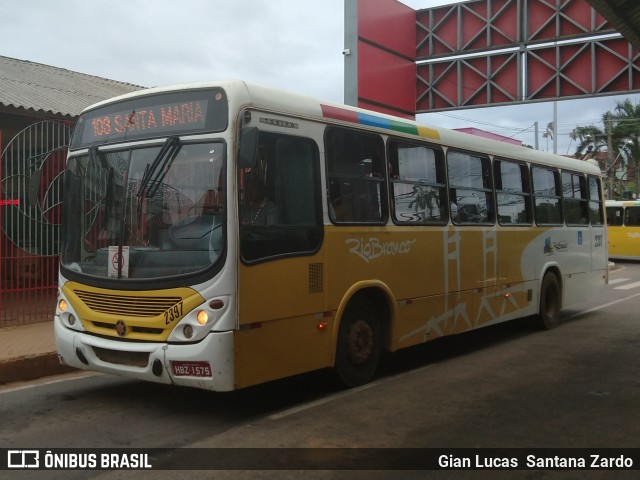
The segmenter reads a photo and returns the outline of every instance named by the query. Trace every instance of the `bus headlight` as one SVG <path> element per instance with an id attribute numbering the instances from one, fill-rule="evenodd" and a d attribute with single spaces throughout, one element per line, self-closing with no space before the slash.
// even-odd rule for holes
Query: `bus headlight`
<path id="1" fill-rule="evenodd" d="M 62 323 L 66 328 L 72 329 L 76 331 L 83 331 L 85 330 L 81 320 L 76 313 L 71 303 L 60 295 L 57 303 L 56 316 Z"/>
<path id="2" fill-rule="evenodd" d="M 205 326 L 209 319 L 209 316 L 207 312 L 203 310 L 201 310 L 197 312 L 197 314 L 196 318 L 199 324 Z"/>

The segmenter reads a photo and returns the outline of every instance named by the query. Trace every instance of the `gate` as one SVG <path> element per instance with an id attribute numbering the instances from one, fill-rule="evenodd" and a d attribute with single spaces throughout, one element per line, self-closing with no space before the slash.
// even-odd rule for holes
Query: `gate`
<path id="1" fill-rule="evenodd" d="M 62 186 L 62 173 L 64 169 L 67 149 L 72 131 L 72 124 L 55 121 L 42 121 L 31 125 L 20 132 L 3 147 L 0 141 L 0 327 L 52 320 L 57 291 L 57 272 L 59 256 Z"/>

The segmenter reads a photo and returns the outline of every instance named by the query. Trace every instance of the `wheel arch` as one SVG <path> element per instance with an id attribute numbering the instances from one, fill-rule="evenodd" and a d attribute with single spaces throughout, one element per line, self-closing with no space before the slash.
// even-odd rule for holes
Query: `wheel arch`
<path id="1" fill-rule="evenodd" d="M 555 263 L 551 263 L 544 266 L 539 277 L 538 284 L 538 305 L 537 309 L 539 314 L 540 306 L 540 295 L 542 290 L 542 286 L 544 279 L 547 274 L 554 274 L 558 282 L 559 287 L 560 303 L 560 308 L 564 307 L 563 306 L 564 290 L 564 284 L 563 279 L 559 265 Z"/>
<path id="2" fill-rule="evenodd" d="M 345 293 L 340 303 L 336 312 L 336 319 L 332 333 L 332 357 L 335 361 L 338 338 L 341 323 L 348 306 L 356 302 L 362 301 L 372 303 L 376 306 L 377 311 L 380 312 L 380 316 L 382 335 L 382 346 L 383 350 L 390 350 L 393 325 L 397 318 L 396 305 L 391 289 L 385 284 L 379 281 L 363 281 L 355 284 Z"/>
<path id="3" fill-rule="evenodd" d="M 560 271 L 557 267 L 550 267 L 544 271 L 539 288 L 537 316 L 539 326 L 544 330 L 549 330 L 557 327 L 560 321 L 563 302 L 563 293 L 562 278 Z"/>

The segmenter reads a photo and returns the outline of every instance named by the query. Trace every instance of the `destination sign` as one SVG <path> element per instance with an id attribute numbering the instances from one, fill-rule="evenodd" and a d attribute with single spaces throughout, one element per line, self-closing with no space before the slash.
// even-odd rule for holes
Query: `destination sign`
<path id="1" fill-rule="evenodd" d="M 102 107 L 85 113 L 81 116 L 75 129 L 71 147 L 77 148 L 144 138 L 151 138 L 190 133 L 226 130 L 228 109 L 226 97 L 221 89 L 214 90 L 183 91 L 137 98 Z"/>
<path id="2" fill-rule="evenodd" d="M 90 124 L 92 136 L 97 138 L 114 134 L 122 134 L 140 130 L 175 129 L 183 126 L 188 127 L 204 128 L 207 104 L 203 102 L 189 102 L 178 104 L 169 104 L 161 106 L 156 106 L 141 110 L 125 111 L 92 119 Z"/>

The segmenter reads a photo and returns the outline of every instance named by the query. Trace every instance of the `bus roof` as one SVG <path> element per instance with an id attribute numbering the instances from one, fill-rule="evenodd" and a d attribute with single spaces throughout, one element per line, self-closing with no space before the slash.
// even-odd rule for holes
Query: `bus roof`
<path id="1" fill-rule="evenodd" d="M 610 207 L 619 207 L 636 206 L 640 206 L 640 200 L 605 200 L 605 206 Z"/>
<path id="2" fill-rule="evenodd" d="M 421 138 L 435 144 L 467 150 L 474 152 L 517 160 L 532 162 L 560 168 L 584 172 L 594 175 L 601 175 L 600 169 L 590 162 L 539 151 L 529 148 L 480 137 L 468 133 L 455 131 L 435 126 L 429 126 L 410 120 L 341 104 L 325 101 L 302 95 L 249 83 L 239 80 L 229 80 L 217 82 L 204 82 L 155 87 L 136 91 L 106 100 L 87 107 L 86 112 L 102 106 L 147 95 L 185 90 L 221 87 L 226 90 L 229 98 L 239 98 L 238 108 L 250 107 L 335 123 L 358 124 L 378 129 L 387 133 L 416 138 Z"/>

